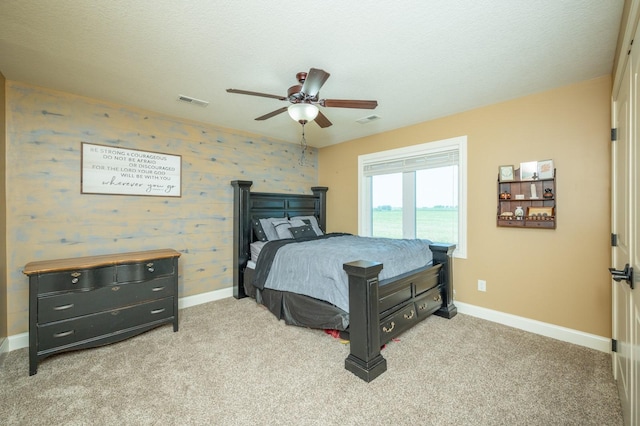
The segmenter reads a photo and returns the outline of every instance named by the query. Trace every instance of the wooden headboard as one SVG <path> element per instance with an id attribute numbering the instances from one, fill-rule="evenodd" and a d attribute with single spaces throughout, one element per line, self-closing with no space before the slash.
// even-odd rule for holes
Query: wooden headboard
<path id="1" fill-rule="evenodd" d="M 243 272 L 250 257 L 250 245 L 254 240 L 253 232 L 251 223 L 252 219 L 275 217 L 316 216 L 319 225 L 323 232 L 326 232 L 326 197 L 327 187 L 311 187 L 313 194 L 269 193 L 251 192 L 252 181 L 233 180 L 231 184 L 234 190 L 233 239 L 233 292 L 235 298 L 242 298 L 246 296 L 244 291 L 243 280 L 244 276 Z"/>

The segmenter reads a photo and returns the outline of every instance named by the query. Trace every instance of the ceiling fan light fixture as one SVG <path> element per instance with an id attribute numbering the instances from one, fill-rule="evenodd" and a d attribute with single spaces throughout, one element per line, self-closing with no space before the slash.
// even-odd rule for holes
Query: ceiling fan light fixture
<path id="1" fill-rule="evenodd" d="M 309 103 L 296 103 L 288 106 L 288 112 L 291 118 L 296 121 L 300 122 L 301 121 L 308 122 L 312 121 L 317 117 L 319 110 L 317 106 Z"/>

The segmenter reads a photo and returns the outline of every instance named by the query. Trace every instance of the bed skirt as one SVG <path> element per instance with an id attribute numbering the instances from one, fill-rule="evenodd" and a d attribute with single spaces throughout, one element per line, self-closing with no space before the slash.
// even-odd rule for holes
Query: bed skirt
<path id="1" fill-rule="evenodd" d="M 347 331 L 349 323 L 349 315 L 341 309 L 324 301 L 307 296 L 284 291 L 273 290 L 266 288 L 262 290 L 258 289 L 251 284 L 254 278 L 255 270 L 247 267 L 244 271 L 244 287 L 245 293 L 263 305 L 279 319 L 285 320 L 285 324 L 320 329 Z"/>

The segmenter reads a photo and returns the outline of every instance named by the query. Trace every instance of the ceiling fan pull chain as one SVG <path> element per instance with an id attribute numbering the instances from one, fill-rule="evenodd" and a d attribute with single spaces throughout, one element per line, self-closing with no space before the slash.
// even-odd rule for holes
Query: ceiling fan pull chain
<path id="1" fill-rule="evenodd" d="M 300 142 L 301 146 L 301 153 L 300 160 L 299 162 L 301 166 L 305 166 L 305 154 L 307 147 L 307 142 L 306 142 L 304 129 L 305 123 L 301 121 L 302 129 L 302 137 Z"/>

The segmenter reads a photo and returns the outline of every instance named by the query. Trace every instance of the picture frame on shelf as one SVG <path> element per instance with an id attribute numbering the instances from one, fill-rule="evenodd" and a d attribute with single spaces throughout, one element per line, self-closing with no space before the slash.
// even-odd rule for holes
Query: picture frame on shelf
<path id="1" fill-rule="evenodd" d="M 553 207 L 551 206 L 541 206 L 539 207 L 528 207 L 527 214 L 528 218 L 537 218 L 535 217 L 544 218 L 549 218 L 553 217 Z"/>
<path id="2" fill-rule="evenodd" d="M 520 163 L 520 180 L 534 180 L 538 179 L 538 170 L 537 161 L 528 162 Z"/>
<path id="3" fill-rule="evenodd" d="M 499 181 L 502 182 L 506 182 L 513 181 L 514 179 L 514 166 L 512 165 L 502 165 L 504 166 L 499 166 Z"/>
<path id="4" fill-rule="evenodd" d="M 543 160 L 537 162 L 537 173 L 539 179 L 553 179 L 554 175 L 554 165 L 553 160 Z"/>

